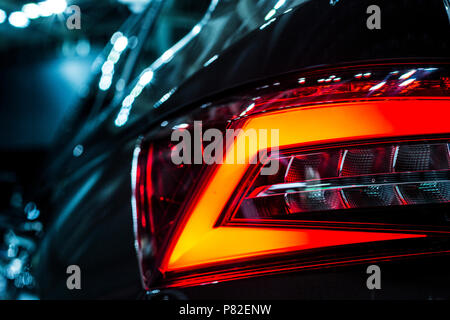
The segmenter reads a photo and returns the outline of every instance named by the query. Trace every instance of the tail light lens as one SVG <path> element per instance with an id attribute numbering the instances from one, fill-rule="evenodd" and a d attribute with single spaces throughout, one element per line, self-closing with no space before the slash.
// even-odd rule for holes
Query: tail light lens
<path id="1" fill-rule="evenodd" d="M 314 212 L 330 212 L 326 214 L 328 220 L 334 216 L 334 220 L 339 221 L 341 216 L 350 213 L 338 211 L 344 209 L 357 209 L 420 204 L 437 204 L 450 202 L 450 164 L 449 141 L 444 139 L 431 142 L 404 142 L 398 143 L 354 145 L 345 147 L 321 149 L 299 152 L 291 151 L 277 159 L 281 167 L 275 176 L 259 175 L 250 187 L 238 209 L 231 220 L 243 222 L 252 220 L 279 219 L 300 220 L 310 219 L 317 220 L 322 215 L 310 214 Z M 370 214 L 362 219 L 356 217 L 351 220 L 357 220 L 386 222 L 382 216 Z M 389 219 L 403 225 L 409 223 L 409 217 L 398 215 Z M 426 224 L 426 217 L 420 223 Z"/>
<path id="2" fill-rule="evenodd" d="M 429 249 L 428 239 L 446 239 L 450 231 L 447 214 L 450 197 L 450 89 L 449 64 L 434 64 L 366 65 L 315 71 L 286 76 L 230 93 L 226 97 L 204 102 L 181 117 L 165 120 L 142 140 L 136 150 L 133 171 L 136 242 L 145 287 L 189 285 L 299 269 L 446 251 L 443 247 Z M 222 150 L 224 163 L 201 164 L 175 163 L 170 158 L 177 146 L 170 138 L 172 130 L 184 130 L 200 142 L 200 148 L 207 148 L 209 142 L 196 132 L 194 121 L 202 121 L 202 129 L 215 128 L 226 134 L 228 129 L 242 129 Z M 269 138 L 261 133 L 277 130 L 276 139 Z M 269 174 L 261 174 L 274 166 L 278 169 Z M 257 135 L 247 135 L 250 129 Z"/>

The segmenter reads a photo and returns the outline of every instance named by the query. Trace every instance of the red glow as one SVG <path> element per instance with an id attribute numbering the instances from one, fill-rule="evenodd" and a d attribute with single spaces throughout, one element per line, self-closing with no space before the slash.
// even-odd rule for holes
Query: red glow
<path id="1" fill-rule="evenodd" d="M 148 206 L 151 206 L 151 204 L 153 192 L 151 180 L 152 174 L 153 153 L 153 148 L 151 145 L 148 152 L 146 170 L 146 178 L 147 182 L 146 184 L 147 192 L 147 196 Z M 149 216 L 150 229 L 153 234 L 155 232 L 154 228 L 154 224 L 152 215 Z M 144 196 L 142 196 L 142 199 L 144 199 Z M 146 215 L 142 215 L 143 218 Z M 145 226 L 143 223 L 143 227 L 145 228 Z"/>
<path id="2" fill-rule="evenodd" d="M 249 151 L 238 155 L 247 164 L 224 164 L 217 167 L 200 194 L 187 210 L 184 224 L 180 224 L 177 234 L 163 261 L 161 271 L 174 271 L 207 264 L 278 253 L 295 251 L 327 246 L 334 246 L 355 243 L 420 237 L 424 235 L 372 232 L 340 231 L 281 228 L 227 227 L 223 226 L 215 227 L 216 222 L 224 210 L 225 205 L 232 195 L 248 168 L 249 159 L 256 156 Z M 428 99 L 430 100 L 392 100 L 325 104 L 270 113 L 249 118 L 242 129 L 279 129 L 279 146 L 303 146 L 391 137 L 401 137 L 419 135 L 444 134 L 450 132 L 450 117 L 449 100 Z M 227 151 L 226 155 L 235 154 L 234 150 L 240 139 L 245 139 L 242 135 L 237 137 L 235 142 Z"/>
<path id="3" fill-rule="evenodd" d="M 321 262 L 317 263 L 312 263 L 304 265 L 295 263 L 282 266 L 270 266 L 254 269 L 248 268 L 244 270 L 241 268 L 233 268 L 216 272 L 207 272 L 196 274 L 194 277 L 190 276 L 186 276 L 166 284 L 166 287 L 185 287 L 215 283 L 247 278 L 270 273 L 284 273 L 301 270 L 309 270 L 326 268 L 339 266 L 349 264 L 347 263 L 357 264 L 386 261 L 390 261 L 402 258 L 411 258 L 419 256 L 430 256 L 442 254 L 449 254 L 450 251 L 444 250 L 445 251 L 423 252 L 408 254 L 403 254 L 373 257 L 365 257 L 355 258 L 350 261 L 346 260 Z"/>

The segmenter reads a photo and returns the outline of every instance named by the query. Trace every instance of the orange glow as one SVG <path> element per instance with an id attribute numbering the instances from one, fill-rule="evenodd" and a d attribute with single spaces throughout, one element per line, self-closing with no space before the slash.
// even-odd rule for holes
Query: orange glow
<path id="1" fill-rule="evenodd" d="M 171 270 L 203 264 L 225 261 L 232 259 L 246 258 L 284 252 L 310 249 L 329 246 L 333 246 L 366 242 L 409 238 L 418 237 L 424 237 L 421 235 L 343 231 L 315 230 L 311 229 L 301 230 L 298 229 L 272 228 L 220 227 L 212 230 L 202 237 L 198 243 L 185 252 L 172 266 Z"/>
<path id="2" fill-rule="evenodd" d="M 202 191 L 196 202 L 189 207 L 185 224 L 180 229 L 173 250 L 169 250 L 162 266 L 162 271 L 172 271 L 203 264 L 261 255 L 345 244 L 419 237 L 423 235 L 368 232 L 332 231 L 286 228 L 226 227 L 222 226 L 214 227 L 215 223 L 221 214 L 225 205 L 248 168 L 249 159 L 257 154 L 245 154 L 246 164 L 224 164 L 216 166 L 215 171 Z M 305 108 L 293 109 L 259 115 L 248 119 L 242 129 L 255 129 L 279 129 L 279 146 L 305 146 L 334 142 L 373 139 L 377 138 L 450 133 L 450 99 L 404 101 L 400 100 L 357 102 L 321 105 Z M 238 140 L 243 139 L 242 135 L 236 138 L 236 142 L 227 150 L 227 155 L 233 154 Z M 277 147 L 269 142 L 268 147 Z"/>

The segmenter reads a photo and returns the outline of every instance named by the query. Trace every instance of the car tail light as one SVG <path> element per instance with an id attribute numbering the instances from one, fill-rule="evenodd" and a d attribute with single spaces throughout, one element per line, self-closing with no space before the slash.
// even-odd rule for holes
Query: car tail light
<path id="1" fill-rule="evenodd" d="M 429 240 L 446 239 L 450 231 L 447 214 L 450 197 L 450 89 L 449 64 L 397 64 L 353 66 L 305 72 L 270 80 L 252 87 L 229 92 L 225 98 L 213 98 L 186 112 L 185 116 L 165 120 L 142 140 L 136 150 L 133 172 L 136 242 L 145 287 L 184 286 L 215 281 L 221 281 L 268 273 L 435 253 L 449 250 L 442 245 L 430 247 Z M 170 138 L 172 130 L 183 130 L 198 138 L 201 150 L 208 145 L 196 131 L 195 121 L 202 121 L 202 129 L 218 128 L 225 136 L 229 129 L 240 129 L 234 138 L 222 148 L 224 162 L 208 164 L 172 163 L 171 156 L 177 146 Z M 261 134 L 277 130 L 276 137 Z M 271 174 L 265 174 L 273 165 L 278 169 Z M 257 135 L 246 135 L 250 130 Z"/>

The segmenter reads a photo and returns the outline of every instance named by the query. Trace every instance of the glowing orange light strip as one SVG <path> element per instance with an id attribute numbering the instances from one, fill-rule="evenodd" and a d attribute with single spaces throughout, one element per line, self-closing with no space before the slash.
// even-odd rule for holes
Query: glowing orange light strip
<path id="1" fill-rule="evenodd" d="M 212 177 L 196 202 L 187 213 L 188 217 L 173 248 L 167 255 L 161 267 L 162 271 L 173 271 L 202 264 L 310 248 L 406 238 L 422 237 L 424 235 L 365 232 L 305 230 L 292 228 L 214 227 L 215 223 L 223 210 L 225 205 L 248 168 L 248 160 L 256 154 L 245 154 L 246 164 L 226 164 L 218 165 Z M 279 129 L 279 146 L 302 145 L 310 145 L 334 142 L 390 137 L 450 133 L 450 99 L 416 101 L 380 101 L 358 102 L 319 105 L 311 107 L 294 109 L 256 116 L 249 119 L 242 128 L 244 131 L 248 129 Z M 238 141 L 245 138 L 241 134 L 229 149 L 226 155 L 233 154 Z M 268 147 L 277 147 L 269 142 Z"/>

